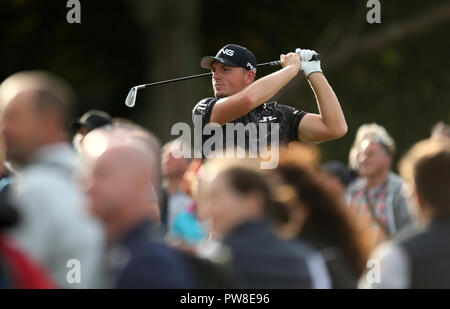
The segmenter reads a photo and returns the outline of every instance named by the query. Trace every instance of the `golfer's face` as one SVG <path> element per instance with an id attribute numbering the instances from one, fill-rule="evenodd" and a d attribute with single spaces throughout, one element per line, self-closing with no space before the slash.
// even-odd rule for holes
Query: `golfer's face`
<path id="1" fill-rule="evenodd" d="M 215 97 L 220 98 L 226 97 L 234 94 L 242 90 L 247 86 L 246 79 L 246 74 L 245 70 L 239 67 L 226 66 L 219 62 L 215 62 L 212 66 L 212 83 Z"/>

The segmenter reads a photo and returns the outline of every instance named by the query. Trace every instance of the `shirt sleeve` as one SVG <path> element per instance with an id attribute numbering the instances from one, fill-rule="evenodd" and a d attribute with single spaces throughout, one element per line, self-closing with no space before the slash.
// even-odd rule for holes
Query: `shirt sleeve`
<path id="1" fill-rule="evenodd" d="M 288 125 L 289 129 L 288 133 L 289 139 L 289 141 L 299 141 L 298 127 L 303 117 L 308 113 L 289 106 L 283 105 L 282 105 L 277 106 L 282 113 L 287 125 Z"/>
<path id="2" fill-rule="evenodd" d="M 209 123 L 213 107 L 218 100 L 217 98 L 206 98 L 197 103 L 193 110 L 193 120 L 194 124 L 196 122 L 195 117 L 196 116 L 201 116 L 201 118 L 203 126 Z"/>

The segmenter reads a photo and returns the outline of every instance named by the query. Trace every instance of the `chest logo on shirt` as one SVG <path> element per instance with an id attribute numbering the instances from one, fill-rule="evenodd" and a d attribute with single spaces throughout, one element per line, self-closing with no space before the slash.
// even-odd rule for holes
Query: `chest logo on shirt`
<path id="1" fill-rule="evenodd" d="M 268 122 L 275 120 L 277 120 L 277 117 L 269 116 L 264 116 L 263 119 L 259 120 L 259 123 L 263 123 Z"/>

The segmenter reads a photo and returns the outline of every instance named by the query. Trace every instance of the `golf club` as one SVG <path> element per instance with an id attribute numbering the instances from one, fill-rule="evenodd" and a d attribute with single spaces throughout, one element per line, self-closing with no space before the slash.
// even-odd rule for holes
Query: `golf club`
<path id="1" fill-rule="evenodd" d="M 131 108 L 135 106 L 136 99 L 138 90 L 158 85 L 164 84 L 181 81 L 191 79 L 207 76 L 212 76 L 212 71 L 207 73 L 199 74 L 195 75 L 172 79 L 152 83 L 144 84 L 132 87 L 127 96 L 125 101 L 125 105 Z M 279 61 L 274 61 L 258 64 L 257 63 L 257 67 L 270 66 L 278 66 L 282 63 L 278 60 Z M 320 54 L 312 55 L 311 61 L 321 60 Z"/>

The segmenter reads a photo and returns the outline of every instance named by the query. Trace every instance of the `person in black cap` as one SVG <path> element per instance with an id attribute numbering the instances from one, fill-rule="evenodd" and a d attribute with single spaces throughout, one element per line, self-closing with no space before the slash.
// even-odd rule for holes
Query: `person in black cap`
<path id="1" fill-rule="evenodd" d="M 303 50 L 297 49 L 296 53 L 281 54 L 280 58 L 282 69 L 255 81 L 257 61 L 255 55 L 245 47 L 233 44 L 229 44 L 220 49 L 216 56 L 206 56 L 201 59 L 201 67 L 212 71 L 212 84 L 214 92 L 214 97 L 206 98 L 197 103 L 193 110 L 193 116 L 194 124 L 201 119 L 202 133 L 202 146 L 209 137 L 204 131 L 204 127 L 209 123 L 217 123 L 224 127 L 227 123 L 241 123 L 245 126 L 250 123 L 254 123 L 258 132 L 258 138 L 256 143 L 260 143 L 262 138 L 266 138 L 270 144 L 271 129 L 275 123 L 279 124 L 279 145 L 285 145 L 291 141 L 314 142 L 326 141 L 341 137 L 347 133 L 347 125 L 337 97 L 321 71 L 320 60 L 310 61 L 317 52 L 310 50 Z M 315 94 L 320 114 L 307 113 L 286 105 L 281 105 L 274 101 L 266 102 L 297 75 L 299 71 L 303 71 L 309 82 Z M 234 145 L 247 150 L 253 139 L 246 132 L 245 145 Z M 270 124 L 265 137 L 263 131 L 261 137 L 259 125 L 263 123 Z M 223 142 L 225 147 L 227 141 L 226 130 L 223 130 Z M 202 152 L 203 157 L 209 155 Z"/>
<path id="2" fill-rule="evenodd" d="M 99 110 L 90 110 L 82 115 L 79 119 L 73 122 L 70 127 L 73 134 L 73 145 L 78 152 L 81 143 L 84 137 L 91 131 L 102 126 L 109 125 L 113 123 L 111 116 L 107 113 Z"/>
<path id="3" fill-rule="evenodd" d="M 90 110 L 82 115 L 78 120 L 72 123 L 71 128 L 74 132 L 82 134 L 84 136 L 92 130 L 106 125 L 112 124 L 112 120 L 111 116 L 107 113 L 99 110 Z"/>

